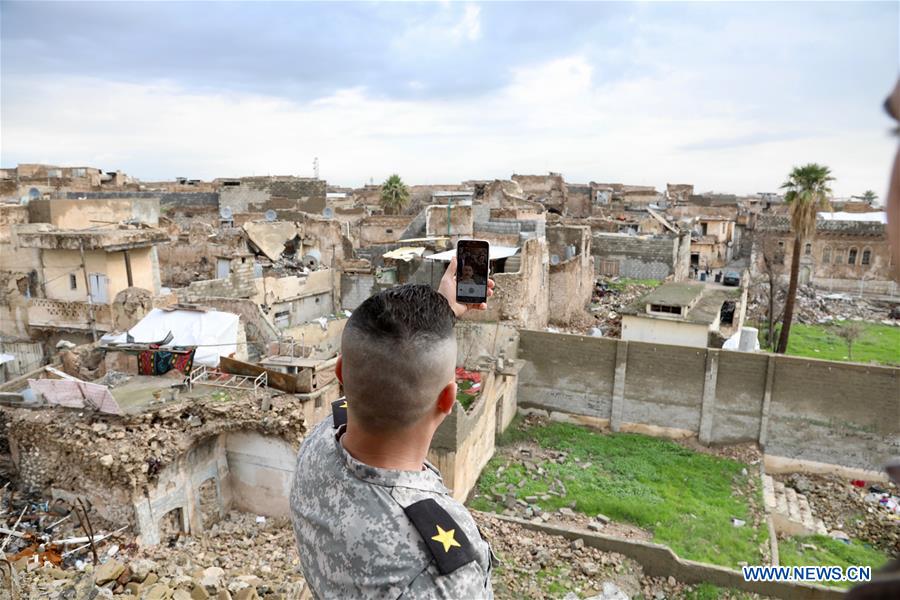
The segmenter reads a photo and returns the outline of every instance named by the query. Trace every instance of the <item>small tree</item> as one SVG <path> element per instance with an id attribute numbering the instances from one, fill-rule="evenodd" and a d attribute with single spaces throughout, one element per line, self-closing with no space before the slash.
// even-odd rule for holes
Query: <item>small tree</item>
<path id="1" fill-rule="evenodd" d="M 784 272 L 784 261 L 783 250 L 779 244 L 780 236 L 777 232 L 756 229 L 753 235 L 753 253 L 754 267 L 760 270 L 760 276 L 757 285 L 762 287 L 766 302 L 766 331 L 764 343 L 766 348 L 773 348 L 775 344 L 776 323 L 780 321 L 784 306 L 778 302 L 778 297 L 784 290 L 783 278 Z"/>
<path id="2" fill-rule="evenodd" d="M 410 198 L 410 194 L 408 189 L 398 174 L 393 174 L 381 185 L 381 193 L 380 202 L 385 214 L 399 214 L 408 203 Z"/>
<path id="3" fill-rule="evenodd" d="M 835 334 L 846 343 L 848 350 L 848 359 L 852 361 L 852 348 L 854 343 L 863 336 L 864 330 L 863 323 L 856 321 L 851 321 L 840 326 L 836 326 Z"/>

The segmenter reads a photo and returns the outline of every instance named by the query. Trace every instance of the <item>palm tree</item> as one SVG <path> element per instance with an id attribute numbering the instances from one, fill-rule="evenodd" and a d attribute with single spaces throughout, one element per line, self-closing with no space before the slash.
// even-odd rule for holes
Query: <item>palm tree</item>
<path id="1" fill-rule="evenodd" d="M 804 240 L 815 236 L 817 214 L 818 210 L 830 208 L 828 199 L 832 192 L 828 185 L 833 179 L 829 167 L 813 163 L 792 169 L 787 180 L 780 188 L 786 189 L 785 200 L 789 205 L 791 230 L 794 234 L 794 240 L 789 285 L 785 306 L 781 330 L 776 353 L 786 353 L 796 297 L 800 262 Z"/>
<path id="2" fill-rule="evenodd" d="M 858 198 L 870 206 L 874 206 L 875 202 L 878 198 L 877 194 L 872 190 L 866 190 L 862 195 L 857 197 Z"/>
<path id="3" fill-rule="evenodd" d="M 399 214 L 409 201 L 410 197 L 409 190 L 398 174 L 393 174 L 381 185 L 381 194 L 380 203 L 386 214 Z"/>

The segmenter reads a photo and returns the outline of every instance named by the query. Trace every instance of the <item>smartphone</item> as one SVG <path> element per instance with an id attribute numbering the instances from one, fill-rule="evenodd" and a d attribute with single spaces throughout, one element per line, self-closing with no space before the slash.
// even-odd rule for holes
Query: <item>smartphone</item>
<path id="1" fill-rule="evenodd" d="M 456 296 L 457 302 L 465 304 L 479 304 L 487 301 L 487 285 L 489 273 L 489 242 L 482 240 L 459 240 L 457 244 L 457 270 L 456 275 L 457 285 Z"/>

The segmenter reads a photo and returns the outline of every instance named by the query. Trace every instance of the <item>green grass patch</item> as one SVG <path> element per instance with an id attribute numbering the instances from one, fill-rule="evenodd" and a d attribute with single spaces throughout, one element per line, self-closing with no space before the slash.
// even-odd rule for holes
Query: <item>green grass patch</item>
<path id="1" fill-rule="evenodd" d="M 475 383 L 470 380 L 460 380 L 457 382 L 458 388 L 456 399 L 462 405 L 465 410 L 468 410 L 478 396 L 478 393 L 468 393 Z"/>
<path id="2" fill-rule="evenodd" d="M 619 291 L 623 291 L 631 286 L 645 286 L 653 288 L 657 287 L 663 283 L 663 280 L 651 279 L 643 279 L 621 278 L 615 281 L 608 281 L 606 282 L 609 289 Z"/>
<path id="3" fill-rule="evenodd" d="M 849 545 L 826 536 L 817 535 L 809 537 L 795 537 L 779 542 L 779 557 L 781 565 L 790 566 L 804 566 L 808 565 L 829 566 L 839 566 L 845 568 L 849 566 L 868 566 L 872 567 L 873 572 L 886 564 L 888 558 L 881 552 L 856 540 L 851 540 Z M 826 582 L 827 585 L 833 585 L 841 587 L 850 587 L 855 584 L 849 582 Z"/>
<path id="4" fill-rule="evenodd" d="M 528 428 L 512 425 L 498 443 L 506 445 L 522 440 L 532 440 L 544 448 L 568 452 L 567 460 L 561 464 L 551 461 L 537 463 L 545 472 L 544 476 L 530 476 L 518 461 L 500 471 L 509 459 L 501 455 L 495 456 L 482 473 L 477 485 L 479 494 L 471 503 L 474 509 L 501 512 L 504 507 L 494 500 L 493 492 L 506 493 L 508 484 L 516 485 L 516 497 L 537 496 L 542 499 L 535 503 L 543 509 L 551 511 L 576 503 L 574 509 L 588 515 L 604 514 L 617 521 L 631 523 L 652 532 L 655 541 L 668 545 L 681 557 L 734 567 L 741 561 L 761 565 L 760 545 L 768 540 L 766 527 L 754 527 L 747 499 L 752 496 L 757 506 L 762 507 L 761 491 L 750 488 L 751 469 L 746 476 L 741 471 L 747 466 L 738 462 L 692 451 L 671 441 L 632 434 L 601 434 L 582 427 L 560 423 L 550 423 Z M 556 478 L 564 484 L 566 492 L 563 496 L 548 495 L 549 486 Z M 747 525 L 734 528 L 732 518 L 743 520 Z"/>
<path id="5" fill-rule="evenodd" d="M 795 323 L 791 327 L 787 355 L 838 361 L 850 361 L 846 342 L 836 335 L 842 323 L 812 325 Z M 862 322 L 863 332 L 860 338 L 854 342 L 852 350 L 853 362 L 872 363 L 900 366 L 900 327 L 891 326 L 878 323 Z M 761 327 L 760 332 L 760 344 L 764 343 L 765 335 Z"/>

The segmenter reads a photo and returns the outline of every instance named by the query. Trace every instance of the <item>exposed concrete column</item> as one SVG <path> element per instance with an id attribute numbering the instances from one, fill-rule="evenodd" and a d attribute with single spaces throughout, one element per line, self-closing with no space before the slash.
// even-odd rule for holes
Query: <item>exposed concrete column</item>
<path id="1" fill-rule="evenodd" d="M 767 434 L 770 409 L 776 364 L 776 355 L 772 354 L 768 359 L 766 374 L 766 382 L 760 420 L 758 443 L 764 451 L 767 440 Z"/>
<path id="2" fill-rule="evenodd" d="M 719 349 L 707 349 L 705 374 L 702 401 L 699 437 L 700 442 L 704 444 L 710 444 L 712 440 L 712 435 L 715 409 L 716 405 L 716 393 L 719 353 Z"/>
<path id="3" fill-rule="evenodd" d="M 128 287 L 133 287 L 133 276 L 132 271 L 131 262 L 128 250 L 127 249 L 123 251 L 124 261 L 126 269 L 127 283 Z"/>
<path id="4" fill-rule="evenodd" d="M 611 408 L 610 426 L 613 432 L 617 432 L 621 430 L 624 412 L 625 394 L 625 385 L 628 349 L 628 341 L 620 340 L 617 342 L 616 357 L 616 361 Z"/>

